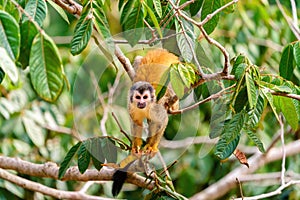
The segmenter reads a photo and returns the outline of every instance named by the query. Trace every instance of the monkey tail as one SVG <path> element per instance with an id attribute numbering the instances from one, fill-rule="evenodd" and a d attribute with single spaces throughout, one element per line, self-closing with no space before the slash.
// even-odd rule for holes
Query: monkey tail
<path id="1" fill-rule="evenodd" d="M 115 198 L 120 192 L 126 179 L 127 179 L 127 170 L 123 169 L 119 170 L 118 170 L 113 174 L 113 178 L 112 193 Z"/>

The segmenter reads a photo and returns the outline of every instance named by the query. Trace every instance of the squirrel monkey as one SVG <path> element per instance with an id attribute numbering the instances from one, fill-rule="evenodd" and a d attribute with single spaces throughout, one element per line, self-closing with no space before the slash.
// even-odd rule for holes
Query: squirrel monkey
<path id="1" fill-rule="evenodd" d="M 140 159 L 143 153 L 152 157 L 155 155 L 158 150 L 158 145 L 166 127 L 168 122 L 168 117 L 167 110 L 177 110 L 179 107 L 179 100 L 169 84 L 164 95 L 161 99 L 157 101 L 156 98 L 155 90 L 159 84 L 161 79 L 165 72 L 169 69 L 171 65 L 179 62 L 178 57 L 168 51 L 161 49 L 157 49 L 148 52 L 143 58 L 139 57 L 135 58 L 134 65 L 136 74 L 133 80 L 133 84 L 129 91 L 128 100 L 128 109 L 131 120 L 131 132 L 133 136 L 131 150 L 131 154 L 120 163 L 118 170 L 114 173 L 113 178 L 112 194 L 115 196 L 119 193 L 127 177 L 129 166 L 136 160 Z M 148 124 L 146 145 L 142 148 L 143 141 L 142 140 L 142 135 L 144 128 L 144 120 L 146 120 Z"/>
<path id="2" fill-rule="evenodd" d="M 156 99 L 155 90 L 159 84 L 164 73 L 170 68 L 171 64 L 178 63 L 179 61 L 178 57 L 164 49 L 157 49 L 148 52 L 144 58 L 135 58 L 135 69 L 136 73 L 132 83 L 134 83 L 129 92 L 128 108 L 131 119 L 131 131 L 133 135 L 132 153 L 140 153 L 142 144 L 143 121 L 146 119 L 148 124 L 148 136 L 145 147 L 143 148 L 142 153 L 150 154 L 152 157 L 158 150 L 158 145 L 166 127 L 168 122 L 167 110 L 177 110 L 179 106 L 177 97 L 170 85 L 169 85 L 163 97 L 158 102 Z"/>

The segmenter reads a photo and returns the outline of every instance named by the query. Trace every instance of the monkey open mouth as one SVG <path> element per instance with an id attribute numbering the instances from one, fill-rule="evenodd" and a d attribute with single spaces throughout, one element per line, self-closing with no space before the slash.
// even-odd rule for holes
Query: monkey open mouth
<path id="1" fill-rule="evenodd" d="M 138 103 L 137 106 L 138 108 L 142 109 L 146 107 L 146 103 Z"/>

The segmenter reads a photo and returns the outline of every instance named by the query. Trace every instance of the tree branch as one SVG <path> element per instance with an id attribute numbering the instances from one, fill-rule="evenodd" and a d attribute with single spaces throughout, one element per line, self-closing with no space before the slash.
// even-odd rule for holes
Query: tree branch
<path id="1" fill-rule="evenodd" d="M 254 154 L 251 158 L 249 158 L 248 162 L 251 167 L 249 169 L 245 166 L 241 166 L 235 169 L 229 173 L 224 177 L 217 182 L 211 185 L 207 188 L 191 197 L 190 200 L 205 199 L 214 199 L 222 197 L 225 194 L 232 189 L 236 187 L 236 179 L 245 175 L 250 174 L 254 172 L 259 168 L 264 165 L 271 162 L 282 159 L 282 147 L 272 148 L 266 155 L 259 153 Z M 297 140 L 286 145 L 285 148 L 286 152 L 286 156 L 296 155 L 300 153 L 300 140 Z"/>
<path id="2" fill-rule="evenodd" d="M 16 158 L 11 158 L 3 156 L 0 156 L 0 168 L 5 169 L 14 170 L 22 174 L 25 174 L 31 176 L 39 177 L 50 178 L 58 180 L 58 172 L 59 168 L 56 163 L 48 162 L 44 164 L 36 164 Z M 108 181 L 112 180 L 112 177 L 115 171 L 115 170 L 104 167 L 99 171 L 95 169 L 89 169 L 83 174 L 80 173 L 77 167 L 70 167 L 66 172 L 62 180 L 65 181 L 73 180 L 76 181 L 80 181 L 103 180 Z M 150 190 L 154 188 L 154 184 L 146 182 L 144 177 L 136 174 L 130 174 L 128 177 L 127 182 L 145 188 L 150 189 Z"/>

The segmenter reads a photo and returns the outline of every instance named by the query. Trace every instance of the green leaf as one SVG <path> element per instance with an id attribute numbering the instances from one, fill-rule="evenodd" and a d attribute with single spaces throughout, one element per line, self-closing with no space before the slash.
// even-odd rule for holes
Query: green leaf
<path id="1" fill-rule="evenodd" d="M 172 68 L 169 68 L 169 69 L 165 71 L 161 78 L 159 83 L 156 88 L 156 93 L 157 101 L 161 99 L 164 95 L 167 89 L 168 84 L 169 86 L 170 78 L 170 69 Z"/>
<path id="2" fill-rule="evenodd" d="M 27 20 L 28 21 L 23 22 L 20 27 L 21 37 L 21 44 L 20 51 L 22 52 L 19 57 L 19 62 L 21 62 L 24 68 L 29 65 L 30 50 L 31 50 L 32 43 L 34 38 L 38 32 L 38 31 L 34 24 Z"/>
<path id="3" fill-rule="evenodd" d="M 68 17 L 64 10 L 65 9 L 63 9 L 55 3 L 52 1 L 47 1 L 57 12 L 67 24 L 71 24 L 70 23 L 68 19 Z"/>
<path id="4" fill-rule="evenodd" d="M 27 134 L 31 140 L 35 145 L 39 147 L 43 147 L 45 145 L 45 141 L 46 137 L 44 132 L 43 131 L 42 127 L 37 124 L 31 117 L 25 114 L 22 118 L 22 121 L 25 128 Z"/>
<path id="5" fill-rule="evenodd" d="M 203 4 L 202 10 L 201 13 L 201 20 L 203 20 L 207 17 L 206 16 L 212 13 L 216 10 L 221 7 L 221 0 L 205 0 Z M 212 33 L 213 31 L 216 27 L 218 23 L 219 19 L 219 14 L 217 14 L 213 17 L 203 26 L 205 30 L 207 33 L 208 34 Z"/>
<path id="6" fill-rule="evenodd" d="M 0 68 L 3 73 L 3 78 L 6 73 L 7 75 L 13 83 L 16 83 L 18 80 L 19 76 L 17 68 L 15 64 L 12 60 L 11 58 L 8 54 L 6 50 L 2 47 L 0 47 Z M 0 83 L 2 80 L 1 78 L 1 80 Z"/>
<path id="7" fill-rule="evenodd" d="M 97 2 L 98 1 L 93 1 L 93 14 L 94 18 L 93 18 L 95 26 L 98 31 L 98 33 L 100 33 L 104 39 L 107 46 L 107 50 L 108 48 L 112 54 L 113 53 L 115 48 L 110 31 L 109 24 L 107 20 L 107 18 L 103 9 Z"/>
<path id="8" fill-rule="evenodd" d="M 117 159 L 117 147 L 115 146 L 115 142 L 111 140 L 112 139 L 105 137 L 107 138 L 103 138 L 101 139 L 101 143 L 102 151 L 104 156 L 107 161 L 107 162 L 112 163 L 116 163 Z"/>
<path id="9" fill-rule="evenodd" d="M 192 82 L 189 72 L 185 66 L 181 63 L 180 63 L 178 64 L 177 65 L 177 69 L 180 76 L 182 80 L 182 81 L 187 88 L 189 88 L 193 82 Z"/>
<path id="10" fill-rule="evenodd" d="M 294 104 L 292 99 L 287 97 L 281 96 L 280 97 L 280 107 L 283 114 L 288 123 L 293 129 L 293 130 L 297 130 L 298 128 L 298 117 L 297 110 Z"/>
<path id="11" fill-rule="evenodd" d="M 75 28 L 74 35 L 71 41 L 71 51 L 72 55 L 76 55 L 82 52 L 86 47 L 90 39 L 92 33 L 93 27 L 92 15 L 91 14 L 90 7 L 89 9 L 87 8 L 81 15 L 77 24 Z"/>
<path id="12" fill-rule="evenodd" d="M 199 12 L 204 0 L 193 0 L 195 1 L 191 4 L 190 5 L 189 9 L 192 17 L 193 16 L 194 16 Z"/>
<path id="13" fill-rule="evenodd" d="M 256 97 L 257 97 L 256 88 L 253 80 L 250 74 L 247 73 L 245 77 L 247 90 L 248 101 L 250 106 L 250 110 L 251 109 L 256 105 L 256 100 L 257 102 Z"/>
<path id="14" fill-rule="evenodd" d="M 294 65 L 293 50 L 293 46 L 292 44 L 288 44 L 283 50 L 281 58 L 279 65 L 279 69 L 280 75 L 281 76 L 286 79 L 290 81 L 293 75 Z"/>
<path id="15" fill-rule="evenodd" d="M 261 90 L 261 91 L 263 95 L 267 100 L 268 101 L 271 108 L 277 120 L 279 121 L 279 118 L 277 113 L 276 108 L 274 104 L 273 97 L 271 93 L 264 90 Z"/>
<path id="16" fill-rule="evenodd" d="M 170 79 L 171 85 L 174 91 L 178 97 L 179 99 L 183 97 L 184 95 L 184 83 L 183 83 L 181 78 L 180 77 L 180 76 L 176 70 L 172 67 L 170 70 Z"/>
<path id="17" fill-rule="evenodd" d="M 34 20 L 34 21 L 38 23 L 39 26 L 43 26 L 42 25 L 47 13 L 47 8 L 46 1 L 42 0 L 29 0 L 25 7 L 25 12 L 29 14 Z M 24 14 L 23 13 L 22 22 L 23 23 L 28 20 L 29 20 L 27 16 Z"/>
<path id="18" fill-rule="evenodd" d="M 41 97 L 45 100 L 52 102 L 56 100 L 60 94 L 63 88 L 64 73 L 63 70 L 60 57 L 56 46 L 50 37 L 45 34 L 39 33 L 34 39 L 31 50 L 29 63 L 30 65 L 30 71 L 31 81 L 34 88 L 37 93 Z"/>
<path id="19" fill-rule="evenodd" d="M 242 111 L 244 109 L 248 102 L 247 90 L 246 87 L 243 87 L 238 93 L 236 99 L 234 103 L 234 109 L 236 113 L 238 113 Z"/>
<path id="20" fill-rule="evenodd" d="M 294 56 L 293 54 L 295 61 L 296 65 L 300 71 L 300 41 L 297 41 L 293 46 L 293 52 Z"/>
<path id="21" fill-rule="evenodd" d="M 244 125 L 246 117 L 246 113 L 243 111 L 234 115 L 233 116 L 228 123 L 227 122 L 225 126 L 221 137 L 224 138 L 227 143 L 229 143 L 234 140 L 239 135 Z"/>
<path id="22" fill-rule="evenodd" d="M 8 54 L 12 59 L 14 61 L 18 58 L 19 54 L 20 40 L 20 33 L 19 26 L 15 19 L 12 16 L 5 12 L 0 10 L 0 47 L 4 47 L 6 50 Z"/>
<path id="23" fill-rule="evenodd" d="M 162 12 L 161 1 L 159 0 L 153 0 L 153 2 L 154 8 L 159 18 L 162 18 Z"/>
<path id="24" fill-rule="evenodd" d="M 215 155 L 221 160 L 223 160 L 227 158 L 233 153 L 236 148 L 238 144 L 240 139 L 240 135 L 238 135 L 232 140 L 228 143 L 228 141 L 227 143 L 224 137 L 223 136 L 222 138 L 223 134 L 216 145 Z"/>
<path id="25" fill-rule="evenodd" d="M 71 165 L 71 162 L 74 157 L 77 153 L 82 144 L 81 140 L 80 142 L 79 142 L 70 149 L 64 159 L 60 166 L 58 175 L 58 179 L 62 179 L 70 165 Z"/>
<path id="26" fill-rule="evenodd" d="M 259 95 L 257 101 L 255 108 L 249 113 L 249 119 L 247 123 L 248 129 L 255 129 L 257 125 L 258 124 L 263 111 L 265 106 L 265 100 L 262 95 Z"/>
<path id="27" fill-rule="evenodd" d="M 124 36 L 127 40 L 131 46 L 132 46 L 136 45 L 142 36 L 143 35 L 144 19 L 144 14 L 143 7 L 140 1 L 134 1 L 134 4 L 130 1 L 128 1 L 125 6 L 121 14 L 121 24 L 124 32 Z M 134 6 L 130 8 L 127 7 L 130 6 Z"/>
<path id="28" fill-rule="evenodd" d="M 178 45 L 180 51 L 182 56 L 186 62 L 191 62 L 193 58 L 193 52 L 195 48 L 195 38 L 193 25 L 189 22 L 183 19 L 182 18 L 181 23 L 180 25 L 176 19 L 175 24 L 176 34 L 177 32 L 176 38 Z"/>
<path id="29" fill-rule="evenodd" d="M 244 63 L 242 63 L 238 65 L 235 69 L 234 74 L 236 79 L 239 80 L 240 80 L 244 77 L 246 68 L 247 68 L 248 64 Z"/>
<path id="30" fill-rule="evenodd" d="M 78 154 L 78 168 L 81 174 L 83 174 L 85 172 L 89 165 L 91 156 L 89 150 L 90 148 L 91 150 L 90 144 L 91 146 L 90 140 L 87 140 L 83 142 L 79 149 Z"/>
<path id="31" fill-rule="evenodd" d="M 260 139 L 259 139 L 255 133 L 250 130 L 245 130 L 245 131 L 250 139 L 251 139 L 261 152 L 264 153 L 265 151 L 263 144 Z"/>
<path id="32" fill-rule="evenodd" d="M 102 168 L 102 164 L 106 161 L 105 160 L 102 150 L 101 145 L 101 139 L 103 138 L 98 138 L 98 137 L 96 138 L 92 138 L 91 141 L 91 149 L 88 149 L 92 157 L 92 160 L 94 165 L 96 169 L 100 170 Z"/>

